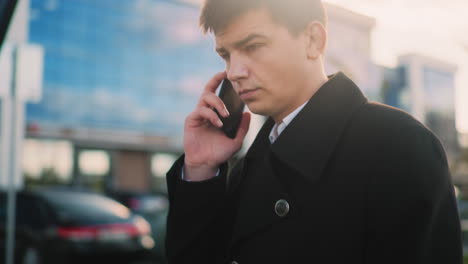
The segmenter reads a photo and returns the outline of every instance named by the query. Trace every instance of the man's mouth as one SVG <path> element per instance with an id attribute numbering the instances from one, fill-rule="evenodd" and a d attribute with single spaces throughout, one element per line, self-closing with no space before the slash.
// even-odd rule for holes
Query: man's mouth
<path id="1" fill-rule="evenodd" d="M 253 96 L 254 96 L 254 95 L 259 89 L 260 88 L 255 88 L 253 89 L 246 89 L 242 90 L 239 92 L 239 96 L 240 96 L 242 100 L 247 100 Z"/>

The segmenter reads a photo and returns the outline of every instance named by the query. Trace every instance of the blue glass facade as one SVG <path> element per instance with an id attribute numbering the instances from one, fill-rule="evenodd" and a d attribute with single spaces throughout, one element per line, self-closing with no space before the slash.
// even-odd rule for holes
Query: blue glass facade
<path id="1" fill-rule="evenodd" d="M 424 100 L 426 111 L 426 124 L 439 137 L 443 144 L 445 149 L 448 153 L 450 158 L 456 154 L 459 150 L 459 145 L 457 139 L 457 133 L 455 121 L 455 102 L 454 98 L 455 94 L 455 85 L 454 74 L 431 66 L 423 66 L 422 73 L 424 92 Z"/>
<path id="2" fill-rule="evenodd" d="M 455 103 L 454 99 L 455 91 L 455 82 L 453 73 L 448 72 L 431 67 L 425 66 L 423 69 L 423 81 L 425 92 L 425 98 L 426 108 L 430 111 L 437 112 L 438 114 L 447 118 L 452 118 L 455 114 Z"/>
<path id="3" fill-rule="evenodd" d="M 454 99 L 455 93 L 455 86 L 454 73 L 443 69 L 439 67 L 435 67 L 428 65 L 420 65 L 420 80 L 422 92 L 421 98 L 413 98 L 411 92 L 411 79 L 416 77 L 409 74 L 409 65 L 402 65 L 396 68 L 383 68 L 384 77 L 382 88 L 382 94 L 383 102 L 390 105 L 411 113 L 413 105 L 418 101 L 422 103 L 424 107 L 424 122 L 440 139 L 449 157 L 452 158 L 459 150 L 455 120 L 455 103 Z"/>
<path id="4" fill-rule="evenodd" d="M 383 74 L 383 81 L 381 91 L 383 103 L 399 108 L 407 112 L 411 112 L 409 101 L 405 99 L 405 95 L 409 92 L 407 91 L 408 87 L 407 78 L 408 75 L 406 67 L 400 66 L 396 68 L 382 68 Z"/>
<path id="5" fill-rule="evenodd" d="M 205 82 L 209 80 L 213 74 L 224 69 L 224 64 L 214 51 L 214 44 L 211 38 L 202 36 L 198 24 L 198 7 L 166 0 L 31 0 L 30 29 L 29 41 L 44 46 L 45 52 L 43 99 L 39 104 L 28 104 L 27 109 L 27 122 L 59 127 L 108 129 L 132 131 L 165 136 L 181 136 L 184 118 L 193 108 Z"/>

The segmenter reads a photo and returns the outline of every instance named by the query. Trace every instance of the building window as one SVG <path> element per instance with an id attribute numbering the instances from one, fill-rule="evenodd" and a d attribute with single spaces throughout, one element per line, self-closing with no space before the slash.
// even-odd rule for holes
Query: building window
<path id="1" fill-rule="evenodd" d="M 91 150 L 87 151 L 81 151 L 79 158 L 79 167 L 82 174 L 92 176 L 103 176 L 108 174 L 110 169 L 110 158 L 107 152 L 98 150 Z"/>
<path id="2" fill-rule="evenodd" d="M 66 184 L 71 181 L 73 162 L 73 148 L 71 143 L 67 141 L 54 140 L 25 139 L 23 147 L 23 153 L 22 164 L 26 187 L 31 187 L 35 185 L 47 185 Z"/>
<path id="3" fill-rule="evenodd" d="M 155 177 L 160 178 L 165 178 L 167 172 L 171 167 L 176 160 L 177 156 L 173 154 L 167 153 L 158 153 L 154 155 L 153 156 L 151 162 L 151 167 L 152 173 Z"/>

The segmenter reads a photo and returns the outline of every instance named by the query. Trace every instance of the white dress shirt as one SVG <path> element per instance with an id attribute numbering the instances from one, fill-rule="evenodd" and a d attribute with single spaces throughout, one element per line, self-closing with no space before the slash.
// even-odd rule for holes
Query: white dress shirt
<path id="1" fill-rule="evenodd" d="M 297 108 L 282 120 L 279 124 L 277 123 L 276 122 L 270 133 L 269 137 L 270 143 L 274 143 L 279 136 L 302 109 L 303 109 L 307 102 L 306 102 Z"/>

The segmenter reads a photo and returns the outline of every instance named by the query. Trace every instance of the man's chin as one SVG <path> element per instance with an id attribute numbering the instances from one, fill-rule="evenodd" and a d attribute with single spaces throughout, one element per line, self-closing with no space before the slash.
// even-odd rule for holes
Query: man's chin
<path id="1" fill-rule="evenodd" d="M 258 115 L 266 116 L 270 116 L 271 113 L 264 107 L 263 107 L 256 102 L 246 102 L 246 105 L 247 107 L 250 111 L 251 112 Z"/>

